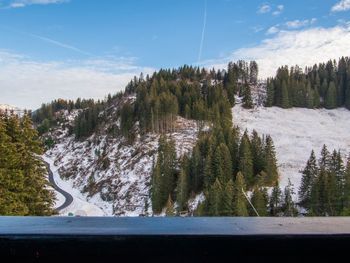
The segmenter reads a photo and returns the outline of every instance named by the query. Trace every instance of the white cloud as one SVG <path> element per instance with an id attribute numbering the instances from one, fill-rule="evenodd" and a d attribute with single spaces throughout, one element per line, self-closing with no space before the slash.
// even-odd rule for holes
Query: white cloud
<path id="1" fill-rule="evenodd" d="M 146 74 L 153 73 L 155 69 L 144 67 L 140 67 L 136 65 L 136 58 L 103 58 L 80 61 L 53 62 L 39 62 L 23 56 L 0 50 L 0 90 L 1 96 L 0 103 L 9 104 L 23 108 L 36 109 L 43 103 L 59 98 L 74 99 L 78 97 L 87 98 L 103 99 L 109 93 L 113 94 L 124 89 L 125 85 L 136 75 L 138 76 L 142 71 Z"/>
<path id="2" fill-rule="evenodd" d="M 260 14 L 264 14 L 269 13 L 273 10 L 272 15 L 277 16 L 281 14 L 284 10 L 284 5 L 278 5 L 274 7 L 266 3 L 259 6 L 258 9 L 257 13 Z"/>
<path id="3" fill-rule="evenodd" d="M 290 29 L 298 29 L 300 28 L 314 25 L 317 21 L 317 19 L 316 18 L 312 18 L 313 19 L 287 21 L 283 24 L 277 24 L 271 27 L 266 31 L 266 35 L 271 35 Z"/>
<path id="4" fill-rule="evenodd" d="M 265 29 L 264 28 L 264 27 L 260 25 L 256 26 L 250 28 L 256 33 L 260 32 Z"/>
<path id="5" fill-rule="evenodd" d="M 312 25 L 317 22 L 317 19 L 315 18 L 311 18 L 313 19 L 299 20 L 288 21 L 284 24 L 290 29 L 295 29 L 303 27 Z"/>
<path id="6" fill-rule="evenodd" d="M 14 8 L 18 8 L 25 7 L 25 5 L 26 4 L 20 3 L 14 2 L 16 3 L 12 3 L 11 2 L 10 7 Z"/>
<path id="7" fill-rule="evenodd" d="M 350 0 L 341 0 L 341 1 L 334 5 L 331 10 L 333 12 L 338 12 L 350 10 Z"/>
<path id="8" fill-rule="evenodd" d="M 283 11 L 284 9 L 284 5 L 278 5 L 277 8 L 277 10 L 272 13 L 274 16 L 280 15 Z"/>
<path id="9" fill-rule="evenodd" d="M 285 31 L 280 31 L 276 36 L 264 40 L 259 44 L 253 47 L 239 49 L 233 52 L 230 57 L 223 60 L 212 60 L 205 63 L 208 67 L 225 68 L 228 61 L 234 61 L 239 59 L 252 60 L 256 60 L 259 65 L 259 77 L 264 78 L 274 76 L 277 68 L 283 65 L 287 65 L 292 66 L 297 64 L 302 67 L 311 66 L 316 63 L 325 62 L 330 59 L 336 59 L 342 56 L 349 56 L 350 36 L 350 28 L 349 24 L 345 24 L 329 28 L 313 28 L 301 30 Z"/>
<path id="10" fill-rule="evenodd" d="M 268 29 L 266 33 L 268 35 L 270 35 L 278 33 L 280 31 L 278 27 L 278 25 L 274 26 L 273 26 Z"/>
<path id="11" fill-rule="evenodd" d="M 267 13 L 271 11 L 271 9 L 270 5 L 266 4 L 261 5 L 258 9 L 257 13 L 258 13 L 262 14 Z"/>
<path id="12" fill-rule="evenodd" d="M 71 1 L 69 0 L 12 0 L 8 1 L 0 0 L 0 4 L 3 3 L 6 9 L 7 8 L 20 8 L 25 7 L 31 5 L 42 5 L 55 4 L 59 4 Z"/>

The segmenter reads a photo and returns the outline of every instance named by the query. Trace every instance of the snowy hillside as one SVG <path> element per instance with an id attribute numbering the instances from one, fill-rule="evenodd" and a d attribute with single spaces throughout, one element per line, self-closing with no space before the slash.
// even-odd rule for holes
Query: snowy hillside
<path id="1" fill-rule="evenodd" d="M 7 111 L 5 110 L 17 112 L 22 111 L 18 108 L 7 104 L 0 104 L 0 111 Z"/>
<path id="2" fill-rule="evenodd" d="M 285 187 L 289 177 L 297 190 L 299 188 L 301 177 L 300 170 L 303 169 L 310 155 L 312 149 L 314 149 L 317 157 L 324 143 L 331 150 L 340 149 L 343 154 L 348 154 L 350 150 L 350 111 L 345 109 L 326 110 L 322 109 L 313 110 L 300 108 L 284 109 L 273 107 L 272 108 L 258 107 L 252 110 L 243 109 L 239 104 L 233 108 L 234 124 L 239 126 L 243 130 L 248 129 L 249 132 L 255 129 L 258 133 L 265 134 L 270 134 L 275 144 L 281 177 L 281 186 Z"/>
<path id="3" fill-rule="evenodd" d="M 54 139 L 56 143 L 54 147 L 46 152 L 45 159 L 55 168 L 56 182 L 64 189 L 72 194 L 75 202 L 61 213 L 66 214 L 70 212 L 91 215 L 106 215 L 137 216 L 151 213 L 151 203 L 149 199 L 149 189 L 153 162 L 156 158 L 159 135 L 153 134 L 147 134 L 142 137 L 138 136 L 132 144 L 127 143 L 122 135 L 112 136 L 108 132 L 113 125 L 119 127 L 119 120 L 110 119 L 103 128 L 84 141 L 76 141 L 73 135 L 69 135 L 69 126 L 78 112 L 74 111 L 71 113 L 63 112 L 68 123 L 62 123 L 60 127 L 53 130 L 50 134 Z M 195 121 L 191 121 L 178 117 L 176 121 L 174 132 L 170 134 L 176 143 L 177 157 L 181 156 L 192 149 L 197 137 L 197 125 Z M 117 107 L 110 109 L 109 116 L 116 116 Z M 82 206 L 79 209 L 79 205 L 87 201 L 94 206 Z M 58 175 L 66 179 L 61 180 Z"/>
<path id="4" fill-rule="evenodd" d="M 53 138 L 56 146 L 46 152 L 44 158 L 52 166 L 56 183 L 63 189 L 72 194 L 74 201 L 70 206 L 62 211 L 61 215 L 66 215 L 70 212 L 80 215 L 93 215 L 97 216 L 106 215 L 128 216 L 151 215 L 152 211 L 149 190 L 150 192 L 152 166 L 156 159 L 159 135 L 150 133 L 140 136 L 138 130 L 138 124 L 134 125 L 133 131 L 137 136 L 133 143 L 128 143 L 122 135 L 114 134 L 109 131 L 119 129 L 120 123 L 117 112 L 120 105 L 116 104 L 106 109 L 107 120 L 92 136 L 82 141 L 78 141 L 70 132 L 74 119 L 81 110 L 75 110 L 70 113 L 63 111 L 59 113 L 63 115 L 63 121 L 47 135 Z M 350 151 L 350 111 L 345 109 L 327 110 L 323 109 L 313 110 L 297 108 L 289 109 L 283 109 L 275 107 L 269 108 L 258 106 L 252 110 L 247 110 L 238 105 L 232 109 L 234 124 L 239 126 L 243 130 L 247 129 L 251 132 L 254 128 L 259 134 L 269 134 L 274 141 L 278 160 L 280 176 L 280 184 L 283 189 L 290 178 L 295 187 L 296 192 L 299 187 L 301 177 L 300 170 L 304 167 L 312 149 L 318 154 L 325 143 L 331 150 L 339 148 L 344 155 Z M 191 151 L 197 139 L 197 122 L 177 117 L 174 131 L 168 135 L 174 139 L 178 158 Z M 203 195 L 199 195 L 194 199 L 189 201 L 190 210 L 195 210 L 199 201 L 204 199 Z M 255 97 L 255 102 L 264 97 L 263 93 Z M 57 206 L 63 202 L 58 194 Z M 129 97 L 125 99 L 133 102 L 135 98 Z M 262 89 L 257 85 L 256 90 Z"/>

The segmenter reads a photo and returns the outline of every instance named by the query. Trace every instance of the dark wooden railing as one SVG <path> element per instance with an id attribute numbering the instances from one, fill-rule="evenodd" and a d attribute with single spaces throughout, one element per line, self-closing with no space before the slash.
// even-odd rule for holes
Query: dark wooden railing
<path id="1" fill-rule="evenodd" d="M 0 217 L 0 262 L 12 262 L 19 260 L 26 262 L 85 262 L 89 261 L 102 262 L 130 262 L 134 261 L 145 262 L 259 262 L 335 262 L 343 256 L 347 256 L 345 262 L 349 261 L 350 237 L 350 218 L 180 218 L 109 218 L 77 217 Z"/>

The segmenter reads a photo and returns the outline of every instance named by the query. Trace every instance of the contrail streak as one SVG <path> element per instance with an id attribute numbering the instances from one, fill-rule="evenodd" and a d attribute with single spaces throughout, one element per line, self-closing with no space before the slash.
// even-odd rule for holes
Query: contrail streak
<path id="1" fill-rule="evenodd" d="M 204 18 L 202 32 L 201 40 L 199 49 L 198 60 L 198 64 L 201 60 L 202 52 L 204 40 L 206 27 L 207 19 L 207 0 L 205 0 L 205 1 Z"/>
<path id="2" fill-rule="evenodd" d="M 92 54 L 75 47 L 58 41 L 42 36 L 37 35 L 29 33 L 25 33 L 28 35 L 41 40 L 52 44 L 60 47 L 74 51 L 87 56 L 93 56 Z"/>
<path id="3" fill-rule="evenodd" d="M 90 56 L 94 56 L 94 55 L 90 53 L 73 46 L 67 44 L 51 39 L 47 37 L 42 36 L 30 33 L 12 29 L 12 28 L 4 26 L 0 26 L 0 28 L 19 34 L 29 36 L 51 44 L 62 48 L 67 49 L 74 51 L 83 55 Z"/>

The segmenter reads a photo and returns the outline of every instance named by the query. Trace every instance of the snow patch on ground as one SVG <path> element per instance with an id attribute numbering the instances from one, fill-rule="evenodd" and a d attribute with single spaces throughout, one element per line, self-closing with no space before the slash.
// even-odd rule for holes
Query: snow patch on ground
<path id="1" fill-rule="evenodd" d="M 343 108 L 333 110 L 319 109 L 314 110 L 310 109 L 297 108 L 285 109 L 274 107 L 268 108 L 260 107 L 250 110 L 245 109 L 238 105 L 233 108 L 233 119 L 234 125 L 238 125 L 243 132 L 246 128 L 250 132 L 254 129 L 261 134 L 270 134 L 275 144 L 279 166 L 280 178 L 280 185 L 283 189 L 288 182 L 289 177 L 295 188 L 295 193 L 299 189 L 301 178 L 300 170 L 304 168 L 313 148 L 318 157 L 322 147 L 325 143 L 329 150 L 339 149 L 343 155 L 348 154 L 350 150 L 350 111 Z"/>
<path id="2" fill-rule="evenodd" d="M 196 209 L 197 209 L 198 205 L 199 205 L 205 201 L 205 197 L 204 193 L 201 193 L 197 195 L 193 198 L 188 201 L 188 206 L 190 214 L 194 215 L 193 214 Z"/>

